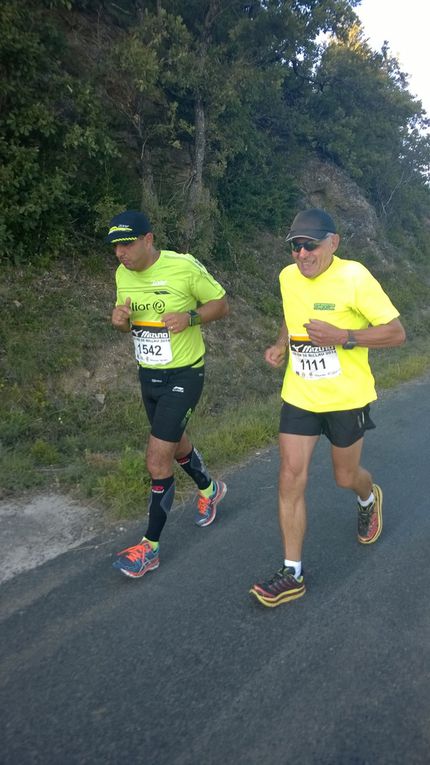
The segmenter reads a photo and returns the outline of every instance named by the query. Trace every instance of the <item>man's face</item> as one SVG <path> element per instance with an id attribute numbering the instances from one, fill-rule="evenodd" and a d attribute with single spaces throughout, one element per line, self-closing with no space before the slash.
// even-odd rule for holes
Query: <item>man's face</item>
<path id="1" fill-rule="evenodd" d="M 115 245 L 115 254 L 119 261 L 129 270 L 140 271 L 144 270 L 153 264 L 153 236 L 151 232 L 131 242 L 120 242 Z"/>
<path id="2" fill-rule="evenodd" d="M 339 236 L 336 234 L 329 234 L 326 239 L 316 242 L 305 237 L 297 237 L 292 240 L 293 249 L 292 250 L 292 256 L 302 275 L 308 278 L 313 279 L 325 271 L 331 264 L 334 252 L 336 251 L 339 241 Z M 308 252 L 303 245 L 311 242 L 311 246 L 316 245 L 316 248 Z"/>

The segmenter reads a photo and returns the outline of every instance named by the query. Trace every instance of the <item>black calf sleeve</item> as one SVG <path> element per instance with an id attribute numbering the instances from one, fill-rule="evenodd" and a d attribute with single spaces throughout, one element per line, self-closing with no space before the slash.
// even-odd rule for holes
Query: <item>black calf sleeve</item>
<path id="1" fill-rule="evenodd" d="M 203 459 L 199 452 L 193 447 L 190 453 L 186 456 L 177 460 L 178 463 L 197 485 L 199 489 L 204 489 L 208 488 L 212 480 L 203 461 Z"/>
<path id="2" fill-rule="evenodd" d="M 151 495 L 149 505 L 149 522 L 145 537 L 152 541 L 158 541 L 167 519 L 167 515 L 172 506 L 175 492 L 175 488 L 174 475 L 167 478 L 161 479 L 152 479 Z"/>

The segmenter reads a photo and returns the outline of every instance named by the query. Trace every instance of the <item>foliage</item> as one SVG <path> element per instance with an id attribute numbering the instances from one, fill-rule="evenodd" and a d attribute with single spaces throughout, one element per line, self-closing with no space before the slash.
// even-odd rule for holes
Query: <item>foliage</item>
<path id="1" fill-rule="evenodd" d="M 423 131 L 427 121 L 420 105 L 407 91 L 407 78 L 387 48 L 376 54 L 368 48 L 353 10 L 358 0 L 308 0 L 299 4 L 290 0 L 258 0 L 248 5 L 238 0 L 154 0 L 144 3 L 126 0 L 119 5 L 99 0 L 32 0 L 25 6 L 17 0 L 7 0 L 1 5 L 0 82 L 0 226 L 4 259 L 45 263 L 52 257 L 99 237 L 111 214 L 124 207 L 143 207 L 154 221 L 160 244 L 195 249 L 206 259 L 220 253 L 225 259 L 244 233 L 250 237 L 254 228 L 280 231 L 298 203 L 298 173 L 309 152 L 315 151 L 343 167 L 369 195 L 394 239 L 406 231 L 418 236 L 428 203 L 429 139 Z M 317 35 L 331 33 L 330 42 L 321 48 Z M 229 230 L 230 247 L 219 240 L 223 232 Z"/>
<path id="2" fill-rule="evenodd" d="M 427 180 L 430 157 L 430 140 L 426 130 L 429 124 L 420 102 L 415 100 L 407 89 L 407 79 L 386 46 L 378 54 L 370 50 L 359 26 L 354 25 L 343 40 L 333 38 L 326 47 L 321 57 L 316 76 L 317 87 L 309 98 L 309 117 L 307 131 L 320 155 L 335 162 L 357 181 L 375 207 L 388 233 L 394 236 L 405 230 L 414 236 L 419 236 L 429 199 Z"/>
<path id="3" fill-rule="evenodd" d="M 82 79 L 67 71 L 67 45 L 58 16 L 44 9 L 45 3 L 30 3 L 30 7 L 12 0 L 0 6 L 0 25 L 2 29 L 0 44 L 0 64 L 2 72 L 0 87 L 0 224 L 3 246 L 3 255 L 16 261 L 35 260 L 42 261 L 51 255 L 62 252 L 72 236 L 74 246 L 85 231 L 92 203 L 97 200 L 99 179 L 104 179 L 106 162 L 116 154 L 115 146 L 103 126 L 101 103 L 94 96 L 90 78 Z M 79 220 L 78 237 L 75 230 L 75 220 Z M 32 24 L 27 23 L 31 13 Z"/>

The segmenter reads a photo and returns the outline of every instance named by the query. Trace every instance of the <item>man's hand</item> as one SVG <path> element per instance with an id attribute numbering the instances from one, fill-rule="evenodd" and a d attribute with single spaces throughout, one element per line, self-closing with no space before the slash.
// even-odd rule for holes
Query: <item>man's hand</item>
<path id="1" fill-rule="evenodd" d="M 395 347 L 403 344 L 406 338 L 405 331 L 399 319 L 395 318 L 388 323 L 352 330 L 358 346 L 377 349 L 378 348 Z M 328 323 L 317 320 L 310 320 L 309 323 L 303 325 L 306 329 L 310 340 L 316 345 L 322 346 L 329 345 L 342 345 L 348 340 L 348 330 L 339 328 Z"/>
<path id="2" fill-rule="evenodd" d="M 285 345 L 276 345 L 276 344 L 266 349 L 265 354 L 265 361 L 271 366 L 275 368 L 280 367 L 284 363 L 287 349 Z"/>
<path id="3" fill-rule="evenodd" d="M 126 332 L 130 331 L 130 317 L 132 312 L 131 309 L 131 298 L 127 297 L 124 305 L 119 305 L 115 306 L 112 312 L 112 316 L 111 320 L 113 326 L 121 331 Z"/>
<path id="4" fill-rule="evenodd" d="M 341 345 L 347 340 L 348 335 L 347 330 L 339 328 L 326 322 L 314 319 L 311 319 L 309 322 L 303 325 L 306 328 L 308 336 L 313 343 L 318 346 Z"/>
<path id="5" fill-rule="evenodd" d="M 190 317 L 188 312 L 185 313 L 181 312 L 182 313 L 176 312 L 178 313 L 166 313 L 161 317 L 165 324 L 168 330 L 175 334 L 179 333 L 186 329 L 189 325 L 189 321 Z"/>

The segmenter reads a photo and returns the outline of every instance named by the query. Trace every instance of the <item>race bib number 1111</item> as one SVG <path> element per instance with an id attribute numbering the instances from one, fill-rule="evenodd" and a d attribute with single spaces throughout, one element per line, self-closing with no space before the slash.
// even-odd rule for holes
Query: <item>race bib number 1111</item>
<path id="1" fill-rule="evenodd" d="M 290 350 L 293 369 L 296 374 L 304 379 L 320 379 L 333 377 L 337 376 L 341 373 L 341 369 L 337 352 L 335 346 L 315 346 L 308 337 L 290 337 Z"/>

